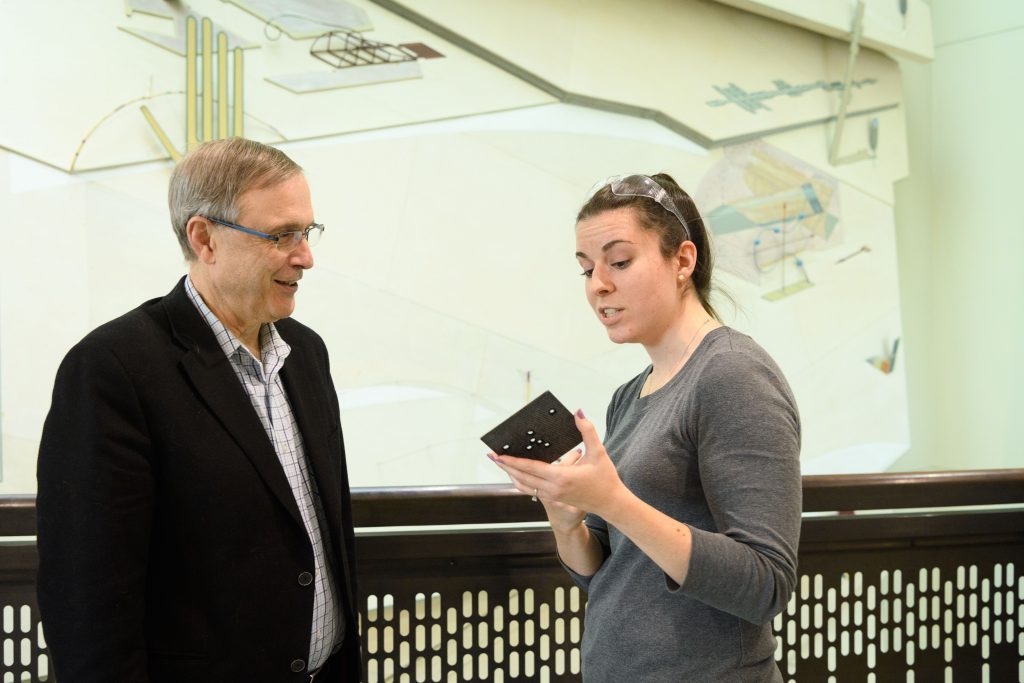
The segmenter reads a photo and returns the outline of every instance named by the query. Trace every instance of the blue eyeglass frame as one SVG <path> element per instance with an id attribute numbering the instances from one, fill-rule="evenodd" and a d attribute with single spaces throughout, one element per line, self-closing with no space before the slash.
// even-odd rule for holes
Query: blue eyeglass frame
<path id="1" fill-rule="evenodd" d="M 303 230 L 293 231 L 289 231 L 276 235 L 272 235 L 239 225 L 209 216 L 201 215 L 201 217 L 205 219 L 223 226 L 272 241 L 280 248 L 281 235 L 298 232 L 302 234 L 303 237 L 308 243 L 309 239 L 309 235 L 312 230 L 319 229 L 322 233 L 325 229 L 324 224 L 313 223 Z"/>

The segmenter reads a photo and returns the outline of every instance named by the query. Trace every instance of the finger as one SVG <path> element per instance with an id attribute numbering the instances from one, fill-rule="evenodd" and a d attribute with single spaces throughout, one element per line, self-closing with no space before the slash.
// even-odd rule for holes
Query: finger
<path id="1" fill-rule="evenodd" d="M 577 464 L 583 456 L 583 448 L 576 448 L 567 452 L 555 461 L 551 463 L 552 465 L 571 466 Z"/>
<path id="2" fill-rule="evenodd" d="M 517 471 L 527 473 L 537 477 L 543 477 L 547 471 L 551 466 L 549 463 L 528 458 L 524 458 L 507 455 L 496 455 L 491 459 L 498 464 L 512 468 Z"/>
<path id="3" fill-rule="evenodd" d="M 507 473 L 514 488 L 522 493 L 533 495 L 535 490 L 535 487 L 530 486 L 520 480 L 517 476 Z"/>
<path id="4" fill-rule="evenodd" d="M 583 453 L 582 448 L 576 448 L 567 452 L 551 463 L 551 465 L 573 465 L 578 463 Z"/>
<path id="5" fill-rule="evenodd" d="M 533 494 L 534 490 L 545 488 L 548 483 L 546 479 L 513 468 L 498 461 L 498 466 L 509 476 L 516 488 L 525 493 Z"/>
<path id="6" fill-rule="evenodd" d="M 487 457 L 494 462 L 499 468 L 503 470 L 509 478 L 515 488 L 524 493 L 533 493 L 534 489 L 529 487 L 520 480 L 521 476 L 518 471 L 507 466 L 498 461 L 497 456 L 494 452 L 488 452 Z"/>
<path id="7" fill-rule="evenodd" d="M 602 447 L 600 439 L 592 422 L 587 419 L 581 409 L 576 411 L 575 418 L 576 425 L 582 436 L 587 452 L 592 452 Z"/>

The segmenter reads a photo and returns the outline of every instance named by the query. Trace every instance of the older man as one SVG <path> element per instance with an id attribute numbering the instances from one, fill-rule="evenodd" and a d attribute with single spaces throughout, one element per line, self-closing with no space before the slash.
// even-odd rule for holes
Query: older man
<path id="1" fill-rule="evenodd" d="M 70 351 L 59 369 L 40 447 L 38 470 L 39 603 L 54 670 L 61 682 L 358 681 L 360 671 L 352 524 L 339 410 L 324 343 L 314 331 L 290 319 L 301 278 L 313 265 L 311 246 L 324 230 L 315 222 L 307 183 L 299 167 L 281 151 L 239 138 L 208 143 L 185 156 L 171 176 L 169 198 L 172 224 L 190 269 L 168 295 L 150 301 L 93 331 Z"/>

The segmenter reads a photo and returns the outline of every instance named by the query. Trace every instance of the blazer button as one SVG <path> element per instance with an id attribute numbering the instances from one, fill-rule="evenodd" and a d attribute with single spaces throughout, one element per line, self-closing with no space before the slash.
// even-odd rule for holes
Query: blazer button
<path id="1" fill-rule="evenodd" d="M 302 659 L 296 659 L 291 662 L 290 668 L 292 672 L 298 673 L 304 671 L 306 667 L 306 662 Z"/>
<path id="2" fill-rule="evenodd" d="M 309 572 L 303 572 L 298 575 L 297 581 L 299 585 L 305 587 L 310 585 L 313 581 L 313 575 Z"/>

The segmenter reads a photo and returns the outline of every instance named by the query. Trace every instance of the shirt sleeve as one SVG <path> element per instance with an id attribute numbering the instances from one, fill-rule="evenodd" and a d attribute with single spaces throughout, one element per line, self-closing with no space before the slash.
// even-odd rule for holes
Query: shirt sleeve
<path id="1" fill-rule="evenodd" d="M 802 493 L 799 467 L 800 427 L 796 405 L 787 384 L 774 364 L 735 351 L 716 356 L 698 381 L 690 426 L 695 432 L 700 478 L 717 531 L 692 528 L 692 551 L 685 584 L 678 586 L 666 576 L 670 588 L 753 623 L 766 623 L 785 608 L 796 582 L 797 552 L 801 517 Z"/>

